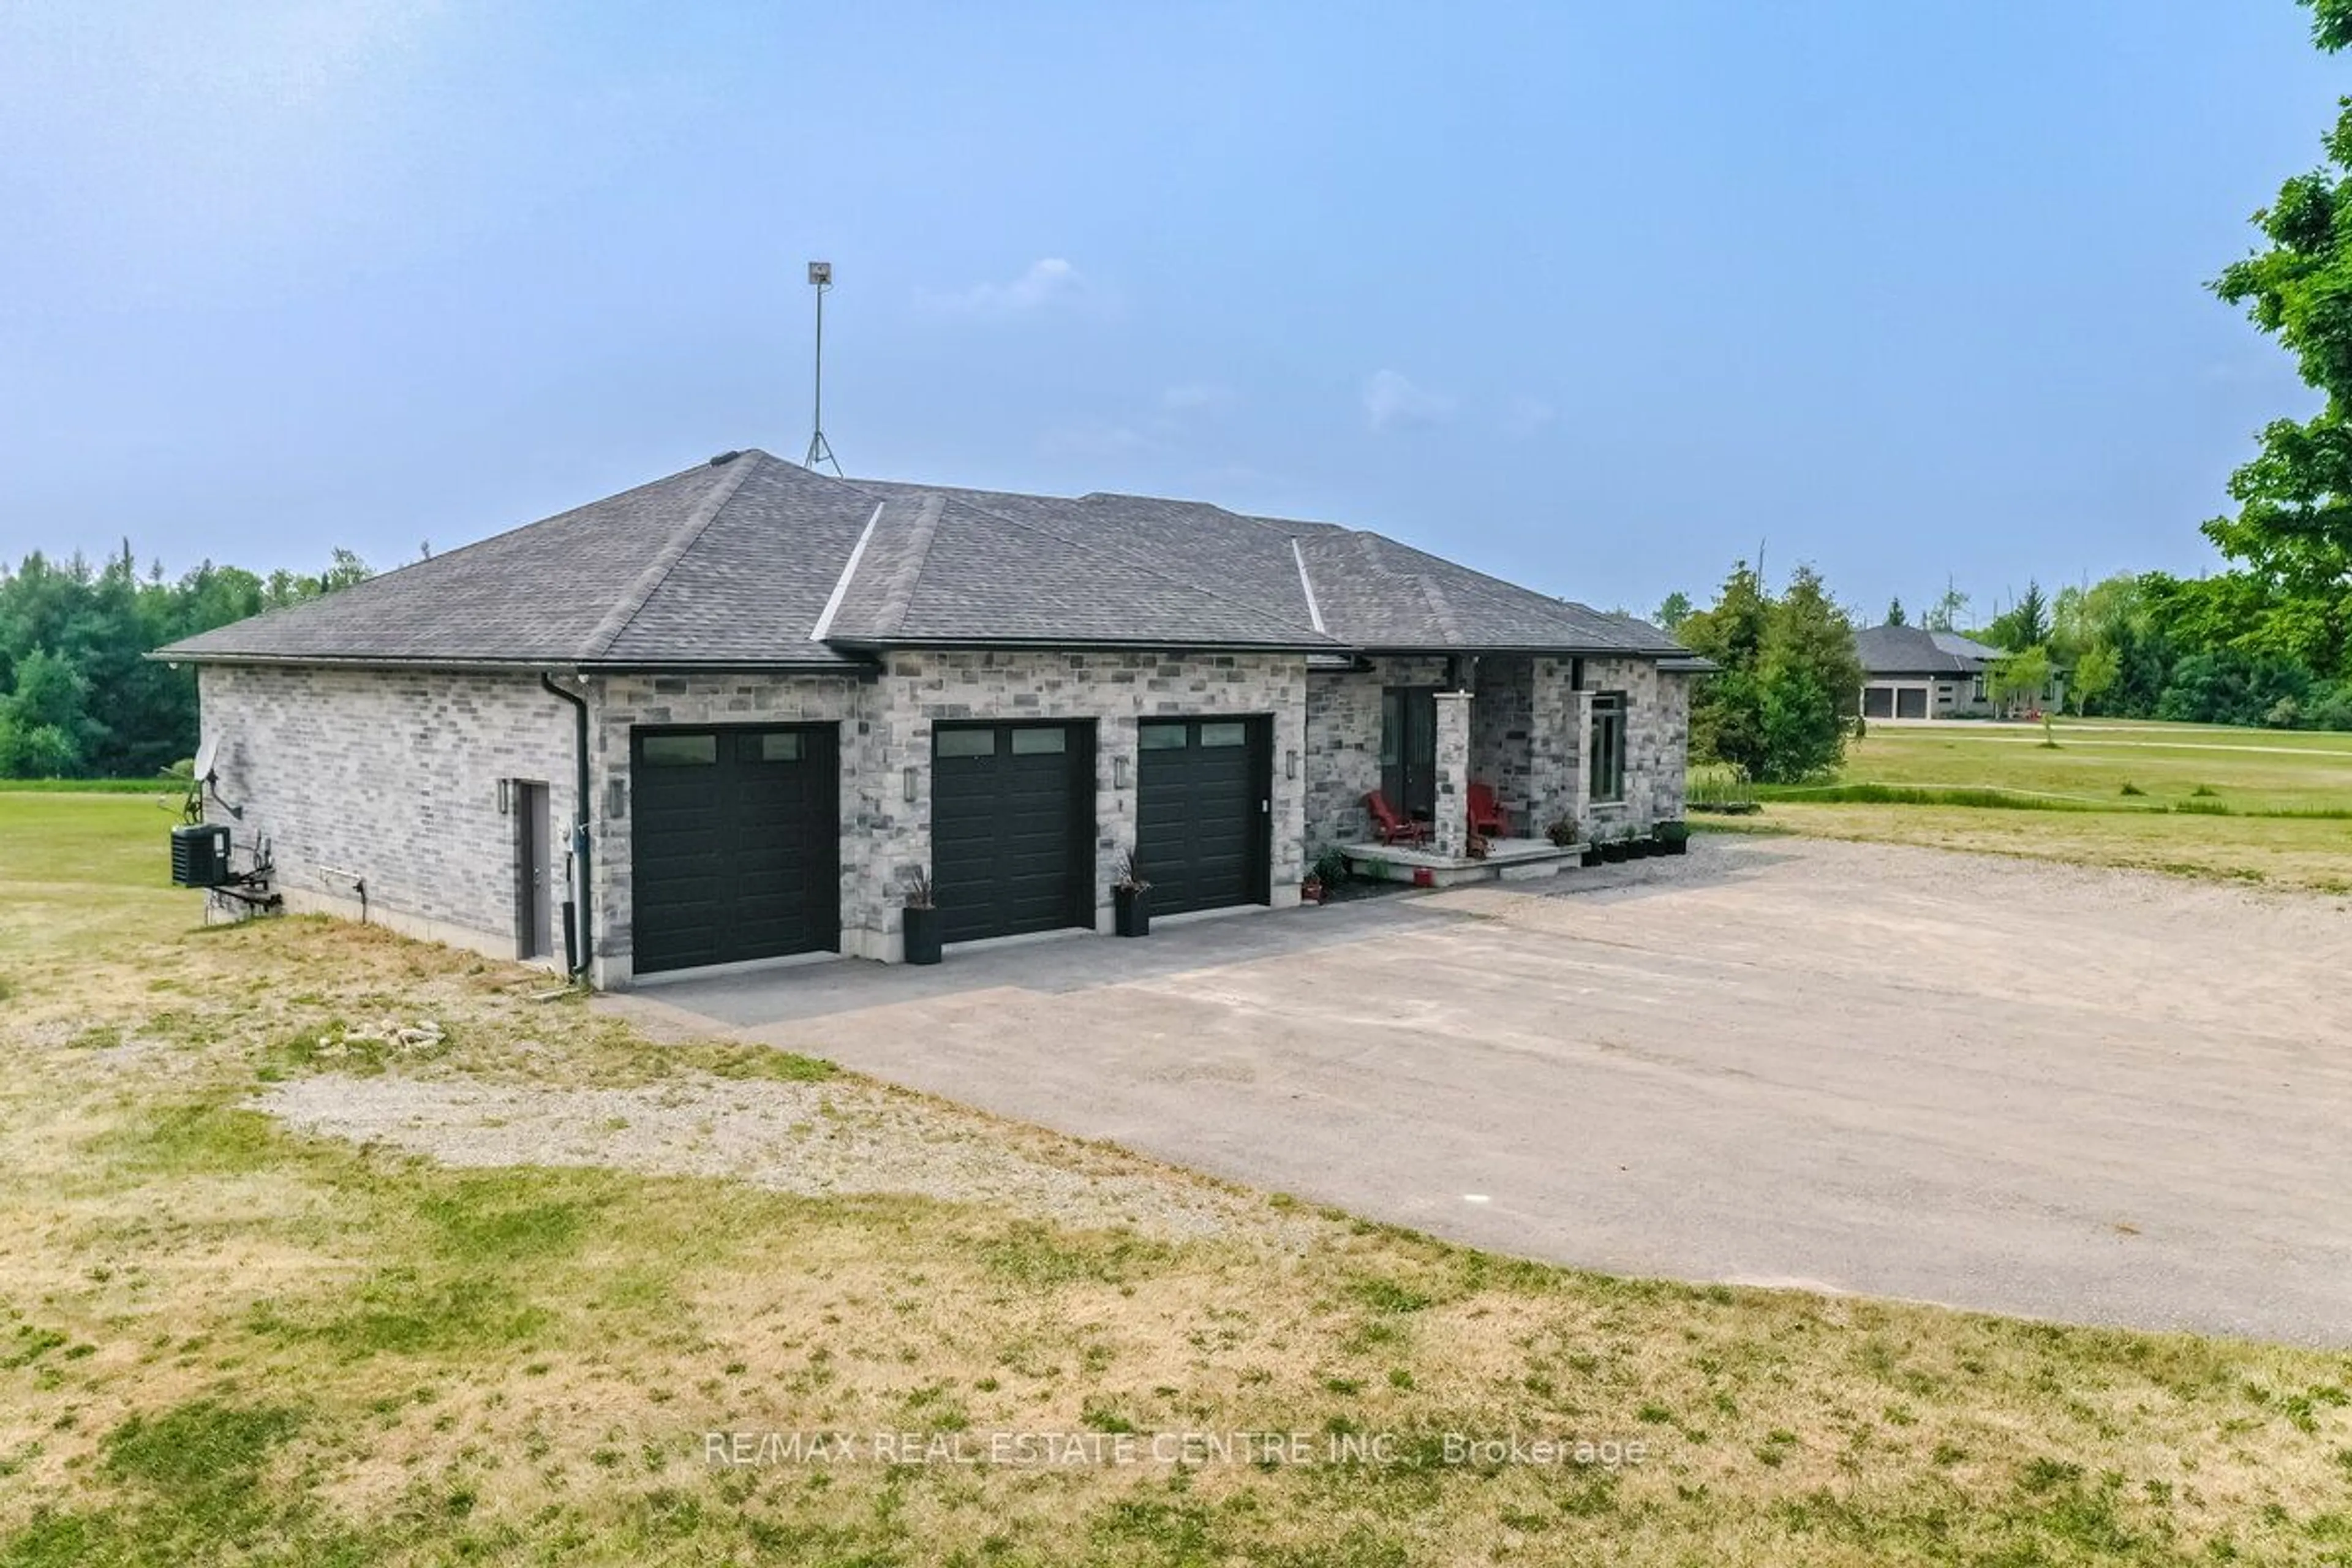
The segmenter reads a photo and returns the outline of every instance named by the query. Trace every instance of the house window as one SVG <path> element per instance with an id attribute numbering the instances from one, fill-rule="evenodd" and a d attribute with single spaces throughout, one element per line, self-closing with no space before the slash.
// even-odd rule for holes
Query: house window
<path id="1" fill-rule="evenodd" d="M 1980 673 L 1974 678 L 1972 691 L 1972 700 L 1978 702 L 1985 701 L 1987 695 L 1987 691 L 1985 677 Z"/>
<path id="2" fill-rule="evenodd" d="M 1590 798 L 1596 803 L 1622 801 L 1626 736 L 1626 695 L 1622 691 L 1598 693 L 1593 697 L 1589 768 Z"/>

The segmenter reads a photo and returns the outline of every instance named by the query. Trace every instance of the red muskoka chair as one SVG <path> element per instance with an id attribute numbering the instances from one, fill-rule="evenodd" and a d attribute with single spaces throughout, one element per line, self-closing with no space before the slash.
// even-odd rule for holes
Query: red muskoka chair
<path id="1" fill-rule="evenodd" d="M 1363 795 L 1363 802 L 1371 818 L 1376 837 L 1383 845 L 1421 845 L 1428 841 L 1431 832 L 1430 825 L 1411 819 L 1400 814 L 1381 791 L 1375 790 Z"/>
<path id="2" fill-rule="evenodd" d="M 1473 835 L 1489 837 L 1508 837 L 1509 824 L 1507 815 L 1499 803 L 1492 786 L 1473 781 L 1467 789 L 1469 830 Z"/>

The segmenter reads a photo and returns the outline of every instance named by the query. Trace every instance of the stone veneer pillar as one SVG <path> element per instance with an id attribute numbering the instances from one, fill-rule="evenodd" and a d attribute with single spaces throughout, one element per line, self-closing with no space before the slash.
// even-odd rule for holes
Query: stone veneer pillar
<path id="1" fill-rule="evenodd" d="M 1465 856 L 1467 847 L 1467 790 L 1470 773 L 1472 693 L 1465 691 L 1440 691 L 1434 694 L 1435 716 L 1434 755 L 1435 767 L 1433 848 L 1438 854 L 1457 858 Z"/>

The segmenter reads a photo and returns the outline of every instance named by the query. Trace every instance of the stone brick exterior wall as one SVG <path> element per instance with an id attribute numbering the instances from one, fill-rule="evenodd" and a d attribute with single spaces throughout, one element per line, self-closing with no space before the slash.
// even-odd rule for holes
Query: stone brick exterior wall
<path id="1" fill-rule="evenodd" d="M 1581 816 L 1580 779 L 1587 726 L 1580 721 L 1580 699 L 1573 687 L 1573 661 L 1556 658 L 1491 656 L 1479 660 L 1470 777 L 1494 785 L 1518 837 L 1540 837 L 1561 816 Z"/>
<path id="2" fill-rule="evenodd" d="M 1444 686 L 1444 658 L 1380 658 L 1367 671 L 1307 671 L 1300 655 L 899 651 L 880 670 L 786 676 L 611 676 L 588 679 L 596 983 L 625 986 L 632 977 L 630 730 L 636 725 L 822 723 L 838 726 L 843 952 L 891 961 L 899 957 L 904 874 L 929 863 L 930 748 L 934 722 L 967 719 L 1091 721 L 1097 728 L 1097 924 L 1110 929 L 1109 880 L 1135 840 L 1138 722 L 1150 717 L 1270 715 L 1273 726 L 1271 895 L 1277 907 L 1295 903 L 1307 860 L 1321 847 L 1370 837 L 1360 798 L 1380 784 L 1381 698 L 1384 686 Z M 558 878 L 574 811 L 573 710 L 525 674 L 209 666 L 200 671 L 204 736 L 218 742 L 219 794 L 246 809 L 233 827 L 243 865 L 257 836 L 269 839 L 288 907 L 357 916 L 362 879 L 371 920 L 507 958 L 518 952 L 517 820 L 500 808 L 500 780 L 545 784 Z M 1442 778 L 1491 778 L 1511 805 L 1534 808 L 1519 830 L 1538 833 L 1566 802 L 1581 821 L 1643 826 L 1682 814 L 1688 681 L 1641 660 L 1588 661 L 1583 691 L 1571 689 L 1569 660 L 1485 660 L 1469 700 L 1440 704 Z M 1593 689 L 1626 689 L 1629 697 L 1628 773 L 1623 804 L 1594 807 L 1585 797 L 1584 742 Z M 906 769 L 914 770 L 916 799 L 905 799 Z"/>
<path id="3" fill-rule="evenodd" d="M 918 799 L 891 824 L 876 827 L 871 858 L 885 899 L 863 952 L 891 960 L 899 956 L 901 919 L 897 894 L 907 868 L 929 865 L 931 733 L 935 721 L 975 719 L 1093 721 L 1096 724 L 1097 928 L 1111 930 L 1110 880 L 1135 842 L 1138 722 L 1144 718 L 1197 715 L 1269 715 L 1273 721 L 1271 900 L 1278 907 L 1296 905 L 1304 871 L 1305 767 L 1294 776 L 1290 762 L 1307 748 L 1303 656 L 1074 652 L 904 651 L 892 654 L 872 689 L 868 761 L 873 776 L 903 792 L 904 769 L 916 769 Z"/>
<path id="4" fill-rule="evenodd" d="M 520 951 L 516 818 L 500 811 L 499 781 L 516 779 L 547 784 L 555 870 L 561 879 L 565 830 L 574 808 L 573 712 L 528 676 L 205 665 L 198 672 L 203 736 L 215 742 L 218 795 L 244 810 L 240 820 L 208 801 L 211 819 L 229 823 L 242 870 L 257 838 L 268 838 L 288 908 L 359 917 L 358 880 L 365 882 L 367 919 L 397 930 L 510 959 Z"/>
<path id="5" fill-rule="evenodd" d="M 1494 784 L 1517 834 L 1538 837 L 1561 816 L 1572 816 L 1587 835 L 1596 822 L 1611 831 L 1643 828 L 1683 814 L 1689 677 L 1662 673 L 1649 659 L 1583 660 L 1583 689 L 1575 687 L 1577 660 L 1548 657 L 1486 655 L 1477 661 L 1469 715 L 1465 777 Z M 1380 785 L 1381 699 L 1385 686 L 1445 686 L 1449 663 L 1443 658 L 1377 658 L 1369 671 L 1311 671 L 1307 679 L 1307 835 L 1310 847 L 1370 840 L 1371 833 L 1360 796 Z M 1628 696 L 1628 750 L 1624 800 L 1598 805 L 1591 800 L 1588 762 L 1591 693 L 1622 689 Z M 1440 755 L 1439 779 L 1449 777 L 1446 756 Z"/>
<path id="6" fill-rule="evenodd" d="M 1306 807 L 1307 837 L 1310 851 L 1317 853 L 1336 844 L 1366 842 L 1372 835 L 1361 801 L 1364 795 L 1381 786 L 1381 698 L 1387 686 L 1444 686 L 1448 677 L 1448 660 L 1442 657 L 1376 658 L 1367 671 L 1313 669 L 1307 676 Z"/>
<path id="7" fill-rule="evenodd" d="M 1680 818 L 1684 814 L 1688 739 L 1688 676 L 1662 672 L 1654 661 L 1633 659 L 1587 659 L 1584 668 L 1584 693 L 1622 689 L 1627 696 L 1627 736 L 1623 798 L 1618 803 L 1595 803 L 1589 800 L 1589 774 L 1579 786 L 1586 792 L 1587 808 L 1579 820 L 1602 825 L 1613 831 L 1645 831 L 1658 822 Z M 1589 701 L 1585 731 L 1589 735 Z"/>
<path id="8" fill-rule="evenodd" d="M 852 672 L 827 672 L 785 677 L 768 675 L 611 676 L 591 682 L 592 787 L 594 880 L 596 884 L 596 984 L 621 986 L 631 980 L 633 879 L 631 735 L 634 726 L 820 723 L 835 725 L 839 764 L 842 950 L 854 955 L 867 952 L 865 934 L 881 929 L 882 909 L 875 880 L 875 847 L 898 826 L 906 808 L 898 795 L 884 791 L 873 765 L 869 734 L 873 686 Z"/>

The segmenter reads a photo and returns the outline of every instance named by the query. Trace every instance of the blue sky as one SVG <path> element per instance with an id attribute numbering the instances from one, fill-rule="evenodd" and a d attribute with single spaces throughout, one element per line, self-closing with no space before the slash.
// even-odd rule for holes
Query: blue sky
<path id="1" fill-rule="evenodd" d="M 132 545 L 176 573 L 203 557 L 310 568 L 343 543 L 382 566 L 481 536 L 745 445 L 798 457 L 808 438 L 809 257 L 828 257 L 826 429 L 849 472 L 1052 492 L 1131 489 L 1371 527 L 1554 593 L 1643 610 L 1677 586 L 1706 598 L 1735 557 L 1814 563 L 1848 603 L 1923 602 L 1953 573 L 1987 615 L 2008 590 L 2146 566 L 2195 573 L 2214 561 L 2197 531 L 2263 420 L 2314 405 L 2284 354 L 2200 286 L 2252 242 L 2245 220 L 2289 173 L 2312 165 L 2352 66 L 2316 55 L 2290 0 L 2070 0 L 2060 5 L 1874 0 L 1444 7 L 1235 5 L 163 5 L 36 3 L 0 12 L 0 554 Z"/>

